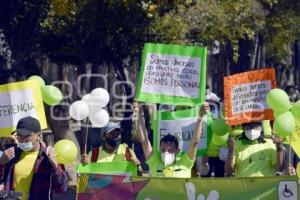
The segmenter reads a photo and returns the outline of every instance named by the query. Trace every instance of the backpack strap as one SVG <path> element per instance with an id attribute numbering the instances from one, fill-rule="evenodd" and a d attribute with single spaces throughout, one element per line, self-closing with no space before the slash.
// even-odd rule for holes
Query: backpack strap
<path id="1" fill-rule="evenodd" d="M 99 154 L 99 147 L 96 147 L 92 149 L 91 163 L 92 162 L 97 162 Z"/>
<path id="2" fill-rule="evenodd" d="M 128 146 L 126 148 L 125 155 L 126 161 L 132 161 L 132 156 Z"/>

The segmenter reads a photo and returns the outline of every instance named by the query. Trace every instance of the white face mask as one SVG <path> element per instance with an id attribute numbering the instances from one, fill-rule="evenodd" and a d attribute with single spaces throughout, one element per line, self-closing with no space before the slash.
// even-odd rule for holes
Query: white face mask
<path id="1" fill-rule="evenodd" d="M 175 154 L 174 154 L 167 152 L 163 152 L 165 153 L 161 153 L 161 158 L 165 165 L 166 166 L 171 165 L 175 160 Z"/>
<path id="2" fill-rule="evenodd" d="M 246 137 L 250 140 L 253 140 L 251 141 L 258 139 L 261 134 L 261 130 L 253 129 L 249 130 L 246 130 L 245 133 Z"/>
<path id="3" fill-rule="evenodd" d="M 27 142 L 25 143 L 19 143 L 18 145 L 21 150 L 25 151 L 29 151 L 33 149 L 33 145 L 32 142 Z"/>

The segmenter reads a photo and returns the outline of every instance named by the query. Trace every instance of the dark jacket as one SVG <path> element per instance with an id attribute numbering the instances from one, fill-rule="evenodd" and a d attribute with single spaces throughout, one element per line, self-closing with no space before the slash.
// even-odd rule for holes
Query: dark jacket
<path id="1" fill-rule="evenodd" d="M 42 144 L 37 157 L 34 166 L 33 170 L 33 175 L 28 195 L 28 200 L 39 200 L 44 199 L 42 200 L 52 199 L 52 191 L 53 189 L 58 192 L 63 192 L 67 190 L 67 184 L 68 180 L 66 172 L 64 170 L 64 166 L 60 164 L 57 168 L 53 168 L 46 154 L 46 148 Z M 3 168 L 3 176 L 1 182 L 3 184 L 6 191 L 10 191 L 15 189 L 14 176 L 14 168 L 17 162 L 19 161 L 22 151 L 18 148 L 15 153 L 15 158 L 13 159 L 7 164 Z"/>

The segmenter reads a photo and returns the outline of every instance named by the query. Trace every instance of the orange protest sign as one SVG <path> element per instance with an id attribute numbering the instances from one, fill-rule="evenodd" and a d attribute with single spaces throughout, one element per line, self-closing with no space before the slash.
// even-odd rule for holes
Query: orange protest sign
<path id="1" fill-rule="evenodd" d="M 236 125 L 250 122 L 254 121 L 269 120 L 273 120 L 273 114 L 272 110 L 268 106 L 266 100 L 267 94 L 270 90 L 276 87 L 275 69 L 269 68 L 267 69 L 263 69 L 232 75 L 233 76 L 224 77 L 224 95 L 225 111 L 226 123 L 230 125 Z"/>

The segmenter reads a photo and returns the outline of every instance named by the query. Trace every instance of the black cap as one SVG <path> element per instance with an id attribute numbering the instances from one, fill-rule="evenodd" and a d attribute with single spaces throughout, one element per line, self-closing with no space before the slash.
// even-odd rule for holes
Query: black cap
<path id="1" fill-rule="evenodd" d="M 24 136 L 29 135 L 34 132 L 35 133 L 36 133 L 41 131 L 41 127 L 39 121 L 35 118 L 28 116 L 30 117 L 25 117 L 20 119 L 17 124 L 16 131 L 14 131 L 18 134 L 16 135 L 20 135 Z"/>

